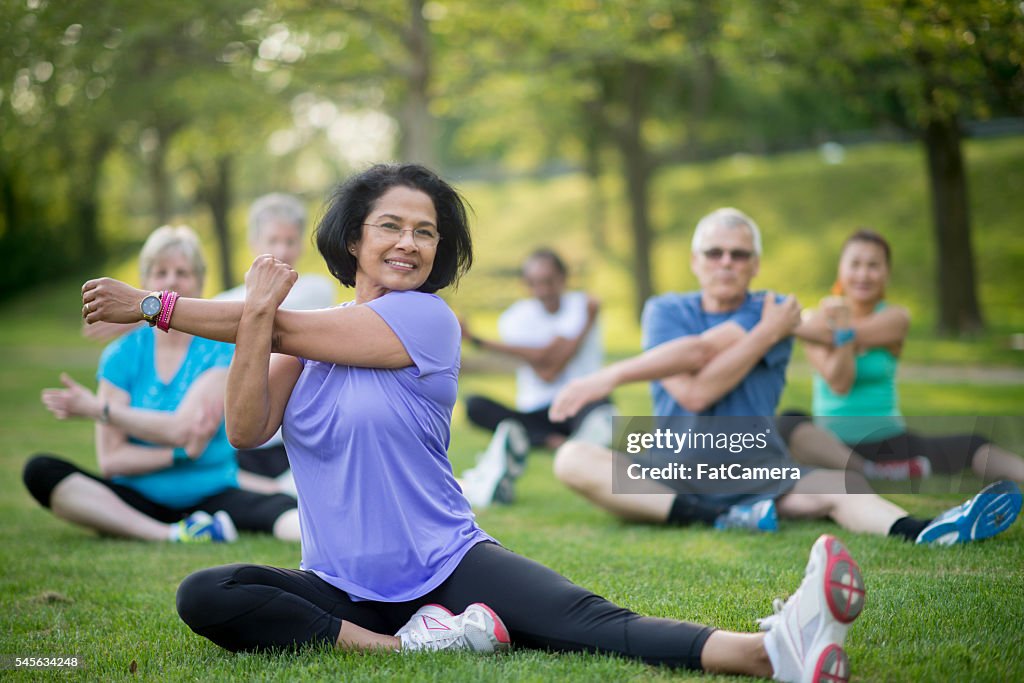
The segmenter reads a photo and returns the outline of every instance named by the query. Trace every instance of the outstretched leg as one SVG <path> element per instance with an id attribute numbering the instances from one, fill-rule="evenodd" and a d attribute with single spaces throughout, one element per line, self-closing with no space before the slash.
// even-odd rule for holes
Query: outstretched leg
<path id="1" fill-rule="evenodd" d="M 23 472 L 23 479 L 27 489 L 40 504 L 51 509 L 56 516 L 69 522 L 113 536 L 153 541 L 165 541 L 171 539 L 172 519 L 161 520 L 146 514 L 122 499 L 108 484 L 62 459 L 46 455 L 38 455 L 28 460 Z"/>

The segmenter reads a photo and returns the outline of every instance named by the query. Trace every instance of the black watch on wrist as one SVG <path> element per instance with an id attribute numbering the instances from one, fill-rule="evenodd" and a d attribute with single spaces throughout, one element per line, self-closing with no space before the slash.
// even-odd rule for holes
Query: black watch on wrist
<path id="1" fill-rule="evenodd" d="M 140 306 L 142 318 L 150 324 L 150 326 L 155 326 L 158 318 L 162 309 L 162 292 L 152 292 L 143 299 Z"/>

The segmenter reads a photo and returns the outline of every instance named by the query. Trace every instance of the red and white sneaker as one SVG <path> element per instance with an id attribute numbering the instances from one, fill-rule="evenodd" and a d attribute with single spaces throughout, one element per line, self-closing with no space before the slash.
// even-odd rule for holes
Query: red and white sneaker
<path id="1" fill-rule="evenodd" d="M 766 631 L 765 646 L 773 667 L 773 676 L 776 680 L 807 683 L 847 682 L 850 675 L 849 661 L 842 647 L 849 625 L 861 614 L 865 599 L 865 586 L 858 566 L 841 542 L 831 535 L 821 535 L 812 548 L 804 578 L 798 590 L 784 602 L 776 600 L 774 604 L 775 613 L 759 621 L 760 629 Z"/>
<path id="2" fill-rule="evenodd" d="M 864 461 L 863 474 L 870 479 L 891 480 L 896 481 L 926 478 L 930 476 L 932 471 L 930 462 L 925 456 L 916 456 L 911 458 L 882 462 Z"/>
<path id="3" fill-rule="evenodd" d="M 469 650 L 484 653 L 491 653 L 507 649 L 510 643 L 509 633 L 498 615 L 482 603 L 473 603 L 461 615 L 454 615 L 441 605 L 432 604 L 421 607 L 395 635 L 401 639 L 402 651 L 457 650 Z"/>

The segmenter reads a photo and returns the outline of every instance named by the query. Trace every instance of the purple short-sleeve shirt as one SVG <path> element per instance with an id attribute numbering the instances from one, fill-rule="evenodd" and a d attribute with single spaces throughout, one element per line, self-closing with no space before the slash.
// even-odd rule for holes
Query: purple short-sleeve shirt
<path id="1" fill-rule="evenodd" d="M 477 526 L 471 509 L 456 482 L 447 454 L 460 362 L 460 326 L 447 304 L 436 295 L 417 292 L 391 292 L 367 304 L 392 328 L 413 361 L 413 366 L 395 370 L 354 367 L 306 360 L 284 413 L 283 436 L 298 490 L 302 543 L 302 566 L 356 599 L 398 602 L 418 598 L 444 582 L 475 543 L 494 540 Z"/>

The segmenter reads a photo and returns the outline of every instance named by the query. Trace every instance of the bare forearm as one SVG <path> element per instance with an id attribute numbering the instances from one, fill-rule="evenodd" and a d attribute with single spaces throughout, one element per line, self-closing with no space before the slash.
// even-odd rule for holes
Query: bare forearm
<path id="1" fill-rule="evenodd" d="M 699 371 L 688 384 L 688 390 L 682 404 L 686 408 L 692 412 L 701 412 L 715 403 L 737 386 L 778 340 L 776 336 L 759 324 L 735 344 L 718 354 Z"/>
<path id="2" fill-rule="evenodd" d="M 835 393 L 844 395 L 849 392 L 856 378 L 856 370 L 855 347 L 851 342 L 837 348 L 815 345 L 807 345 L 807 356 L 813 366 Z"/>
<path id="3" fill-rule="evenodd" d="M 837 393 L 843 395 L 849 393 L 856 376 L 856 368 L 854 352 L 852 343 L 829 351 L 825 377 L 831 388 Z"/>
<path id="4" fill-rule="evenodd" d="M 586 322 L 581 331 L 574 338 L 557 338 L 546 348 L 547 352 L 539 367 L 534 368 L 547 381 L 553 381 L 561 374 L 572 359 L 579 351 L 596 324 L 597 315 L 595 311 L 588 314 Z"/>
<path id="5" fill-rule="evenodd" d="M 233 446 L 240 448 L 250 448 L 258 446 L 268 438 L 269 392 L 268 378 L 275 310 L 246 308 L 238 325 L 238 344 L 229 370 L 226 394 L 226 415 L 228 436 Z"/>
<path id="6" fill-rule="evenodd" d="M 512 356 L 531 364 L 531 366 L 542 363 L 544 359 L 545 347 L 531 347 L 518 345 L 508 344 L 499 341 L 477 338 L 479 347 L 486 350 Z"/>
<path id="7" fill-rule="evenodd" d="M 815 315 L 801 322 L 794 331 L 793 335 L 804 342 L 831 345 L 833 338 L 833 331 L 819 316 Z"/>
<path id="8" fill-rule="evenodd" d="M 170 448 L 156 448 L 125 443 L 113 448 L 105 449 L 98 458 L 101 472 L 104 477 L 139 475 L 162 470 L 169 468 L 173 463 L 174 451 Z"/>
<path id="9" fill-rule="evenodd" d="M 107 412 L 109 424 L 118 428 L 135 438 L 152 443 L 176 447 L 184 446 L 188 433 L 188 420 L 181 414 L 162 411 L 140 409 L 118 404 L 108 404 Z"/>
<path id="10" fill-rule="evenodd" d="M 635 357 L 614 363 L 603 370 L 614 380 L 616 386 L 636 382 L 657 380 L 682 373 L 696 372 L 710 356 L 712 351 L 710 344 L 699 336 L 689 336 L 663 343 Z"/>
<path id="11" fill-rule="evenodd" d="M 234 343 L 238 335 L 238 327 L 245 302 L 207 300 L 203 299 L 179 298 L 176 302 L 170 322 L 171 327 L 177 330 L 216 341 Z"/>
<path id="12" fill-rule="evenodd" d="M 867 348 L 898 346 L 904 342 L 909 329 L 910 319 L 908 312 L 901 307 L 893 306 L 868 316 L 853 321 L 852 326 L 857 344 Z"/>

